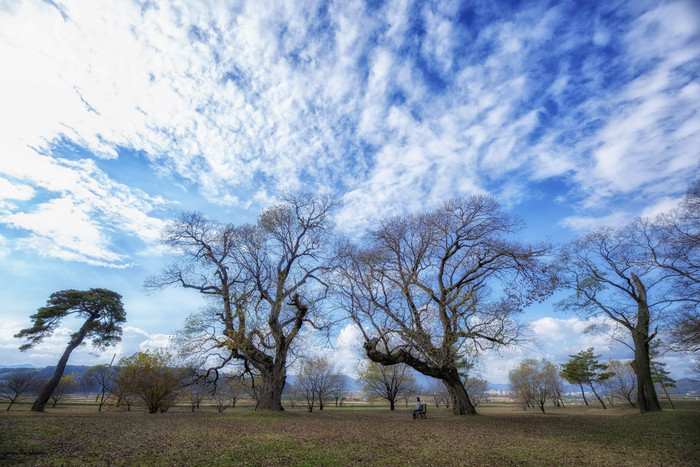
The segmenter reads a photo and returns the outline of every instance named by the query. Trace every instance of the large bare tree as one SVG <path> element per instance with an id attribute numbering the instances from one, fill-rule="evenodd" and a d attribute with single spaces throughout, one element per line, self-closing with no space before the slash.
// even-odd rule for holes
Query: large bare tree
<path id="1" fill-rule="evenodd" d="M 285 383 L 290 348 L 305 324 L 320 328 L 323 324 L 314 322 L 318 309 L 317 302 L 325 296 L 326 287 L 322 278 L 331 231 L 329 215 L 334 204 L 331 198 L 303 195 L 286 196 L 282 202 L 265 210 L 255 224 L 237 225 L 219 223 L 198 213 L 186 213 L 168 226 L 163 235 L 163 243 L 179 254 L 179 261 L 146 283 L 147 288 L 158 288 L 173 285 L 195 290 L 213 300 L 208 311 L 189 317 L 181 338 L 191 348 L 207 354 L 215 360 L 211 369 L 218 370 L 232 360 L 242 362 L 245 368 L 253 368 L 261 377 L 259 408 L 283 411 L 281 397 Z"/>
<path id="2" fill-rule="evenodd" d="M 680 202 L 679 206 L 652 219 L 637 219 L 633 225 L 635 230 L 634 240 L 643 255 L 642 260 L 653 264 L 665 278 L 665 295 L 673 298 L 677 305 L 668 320 L 670 325 L 668 336 L 671 350 L 697 352 L 700 348 L 700 179 L 694 182 Z"/>
<path id="3" fill-rule="evenodd" d="M 453 398 L 454 414 L 475 414 L 475 409 L 469 398 L 459 372 L 466 355 L 471 352 L 513 343 L 520 339 L 522 327 L 514 317 L 524 306 L 551 293 L 553 283 L 541 259 L 548 248 L 526 245 L 511 238 L 521 227 L 521 222 L 503 212 L 493 198 L 482 196 L 449 200 L 434 210 L 384 220 L 366 235 L 366 242 L 361 246 L 346 244 L 340 256 L 342 265 L 337 270 L 337 290 L 343 307 L 358 325 L 364 336 L 364 348 L 369 359 L 383 365 L 405 363 L 421 373 L 442 380 Z"/>
<path id="4" fill-rule="evenodd" d="M 644 254 L 639 251 L 637 243 L 632 240 L 636 232 L 634 223 L 622 229 L 603 227 L 594 230 L 563 248 L 558 262 L 560 285 L 572 291 L 571 295 L 558 304 L 559 309 L 575 311 L 586 317 L 605 315 L 625 329 L 632 341 L 631 347 L 634 352 L 633 368 L 637 377 L 637 402 L 642 413 L 661 410 L 650 372 L 649 346 L 657 331 L 657 327 L 652 328 L 652 322 L 659 319 L 662 312 L 670 306 L 668 297 L 652 293 L 665 285 L 665 277 L 654 264 L 643 260 Z"/>

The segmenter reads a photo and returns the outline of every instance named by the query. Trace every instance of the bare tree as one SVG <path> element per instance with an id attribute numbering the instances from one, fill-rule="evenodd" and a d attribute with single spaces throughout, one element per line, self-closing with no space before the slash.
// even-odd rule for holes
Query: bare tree
<path id="1" fill-rule="evenodd" d="M 629 403 L 633 408 L 636 407 L 636 376 L 632 367 L 631 362 L 615 360 L 610 360 L 608 363 L 609 370 L 614 374 L 604 383 L 609 386 L 611 390 Z"/>
<path id="2" fill-rule="evenodd" d="M 97 365 L 90 368 L 82 375 L 82 379 L 86 382 L 88 386 L 97 386 L 99 389 L 95 399 L 98 404 L 98 412 L 100 412 L 105 403 L 113 393 L 122 393 L 121 389 L 126 387 L 118 384 L 117 377 L 119 370 L 110 363 Z M 120 390 L 115 389 L 119 385 Z"/>
<path id="3" fill-rule="evenodd" d="M 451 404 L 451 399 L 450 394 L 448 389 L 445 385 L 441 380 L 433 379 L 428 386 L 428 392 L 431 396 L 436 407 L 439 408 L 441 404 L 448 408 L 449 408 Z"/>
<path id="4" fill-rule="evenodd" d="M 333 377 L 332 387 L 330 393 L 335 403 L 335 407 L 343 406 L 343 400 L 348 391 L 348 378 L 345 374 L 336 373 Z"/>
<path id="5" fill-rule="evenodd" d="M 320 311 L 317 303 L 325 296 L 326 286 L 321 277 L 326 267 L 325 256 L 331 230 L 329 215 L 334 204 L 330 199 L 306 195 L 286 196 L 282 203 L 266 209 L 254 225 L 221 224 L 196 213 L 185 214 L 168 226 L 163 235 L 163 243 L 180 254 L 180 261 L 146 282 L 147 288 L 158 288 L 173 285 L 195 290 L 212 299 L 211 313 L 190 316 L 180 337 L 191 349 L 212 354 L 219 361 L 213 369 L 217 371 L 233 360 L 243 361 L 254 368 L 261 375 L 259 408 L 283 411 L 281 400 L 286 378 L 288 353 L 304 324 L 321 329 L 326 323 L 316 322 Z"/>
<path id="6" fill-rule="evenodd" d="M 227 375 L 221 380 L 219 380 L 215 386 L 214 393 L 214 399 L 218 412 L 221 413 L 228 407 L 235 408 L 237 402 L 241 394 L 245 390 L 242 379 L 234 375 Z"/>
<path id="7" fill-rule="evenodd" d="M 405 389 L 401 392 L 400 397 L 404 402 L 406 408 L 410 403 L 414 402 L 416 397 L 420 396 L 422 389 L 419 385 L 415 383 L 411 385 L 407 385 Z"/>
<path id="8" fill-rule="evenodd" d="M 637 376 L 637 403 L 642 413 L 661 410 L 651 375 L 649 355 L 649 346 L 657 331 L 651 329 L 652 321 L 660 319 L 661 312 L 667 312 L 674 300 L 659 292 L 656 300 L 652 299 L 654 290 L 663 288 L 666 278 L 655 265 L 645 260 L 645 252 L 640 250 L 639 241 L 634 240 L 640 233 L 641 221 L 636 221 L 623 229 L 601 228 L 592 231 L 563 249 L 558 262 L 560 284 L 572 291 L 569 297 L 557 304 L 560 309 L 575 311 L 585 316 L 606 316 L 626 330 L 633 343 L 630 347 L 634 352 L 633 367 Z"/>
<path id="9" fill-rule="evenodd" d="M 190 374 L 185 379 L 184 388 L 182 392 L 184 396 L 188 401 L 193 413 L 195 409 L 199 409 L 202 402 L 206 397 L 212 395 L 219 388 L 214 385 L 213 381 L 205 377 L 200 377 L 195 369 L 190 368 L 186 372 Z"/>
<path id="10" fill-rule="evenodd" d="M 550 362 L 544 359 L 539 361 L 534 359 L 527 359 L 520 362 L 519 366 L 509 372 L 509 377 L 511 388 L 524 407 L 537 406 L 544 413 L 547 400 L 551 399 L 554 391 L 552 372 L 557 373 L 556 367 Z"/>
<path id="11" fill-rule="evenodd" d="M 367 241 L 363 248 L 349 244 L 342 249 L 342 266 L 337 269 L 337 289 L 342 305 L 363 332 L 366 355 L 373 361 L 386 365 L 405 363 L 421 373 L 441 380 L 450 388 L 454 414 L 476 414 L 459 373 L 460 359 L 469 350 L 481 350 L 514 343 L 522 338 L 522 327 L 516 320 L 517 313 L 530 302 L 549 296 L 554 283 L 541 260 L 548 248 L 525 245 L 509 237 L 521 228 L 521 222 L 505 214 L 491 197 L 476 196 L 451 200 L 431 211 L 385 220 L 367 234 Z"/>
<path id="12" fill-rule="evenodd" d="M 78 381 L 74 373 L 70 373 L 72 374 L 65 375 L 60 379 L 59 383 L 54 390 L 50 398 L 53 402 L 52 407 L 55 408 L 58 402 L 62 399 L 73 390 L 77 387 Z"/>
<path id="13" fill-rule="evenodd" d="M 8 378 L 0 382 L 0 397 L 8 399 L 10 402 L 6 410 L 9 411 L 11 407 L 18 399 L 23 394 L 25 394 L 34 390 L 38 381 L 38 374 L 36 370 L 17 370 L 10 374 Z"/>
<path id="14" fill-rule="evenodd" d="M 479 406 L 485 394 L 487 386 L 487 381 L 477 377 L 465 378 L 465 387 L 470 397 L 472 402 L 475 406 Z"/>
<path id="15" fill-rule="evenodd" d="M 656 266 L 661 270 L 665 280 L 666 289 L 664 293 L 674 299 L 679 305 L 670 317 L 670 349 L 680 351 L 697 352 L 700 348 L 700 178 L 691 185 L 677 208 L 662 214 L 651 220 L 641 219 L 636 221 L 636 234 L 634 238 L 641 252 L 645 254 L 644 260 Z"/>
<path id="16" fill-rule="evenodd" d="M 415 378 L 412 374 L 408 366 L 404 364 L 398 364 L 389 366 L 385 366 L 372 361 L 358 364 L 358 379 L 363 382 L 365 391 L 385 399 L 389 402 L 391 411 L 395 410 L 395 403 L 401 393 L 411 387 L 415 384 Z"/>

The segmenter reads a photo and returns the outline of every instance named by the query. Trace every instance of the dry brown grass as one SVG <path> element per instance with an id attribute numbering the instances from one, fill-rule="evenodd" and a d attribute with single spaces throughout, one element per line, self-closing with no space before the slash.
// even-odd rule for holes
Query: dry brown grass
<path id="1" fill-rule="evenodd" d="M 328 408 L 322 412 L 307 413 L 297 408 L 280 414 L 255 412 L 250 408 L 238 408 L 219 414 L 212 408 L 190 413 L 187 408 L 176 408 L 165 414 L 148 415 L 139 409 L 128 413 L 113 409 L 99 415 L 93 407 L 64 406 L 39 414 L 30 413 L 27 406 L 0 414 L 0 464 L 53 465 L 88 464 L 109 465 L 212 465 L 345 465 L 349 464 L 422 465 L 700 465 L 700 404 L 688 403 L 679 410 L 643 415 L 627 409 L 607 410 L 580 408 L 554 409 L 545 415 L 534 411 L 525 412 L 515 407 L 484 407 L 476 417 L 454 417 L 445 409 L 429 408 L 428 420 L 412 420 L 409 409 L 400 407 L 393 414 L 384 408 Z"/>

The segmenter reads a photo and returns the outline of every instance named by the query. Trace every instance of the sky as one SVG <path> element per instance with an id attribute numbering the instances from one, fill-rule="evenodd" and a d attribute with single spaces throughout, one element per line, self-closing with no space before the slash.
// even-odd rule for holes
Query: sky
<path id="1" fill-rule="evenodd" d="M 0 315 L 0 365 L 27 363 L 40 366 L 54 364 L 78 322 L 66 321 L 53 337 L 29 352 L 20 353 L 14 333 L 29 325 L 29 317 L 57 289 L 103 287 L 122 293 L 128 319 L 122 343 L 105 354 L 94 354 L 88 346 L 74 352 L 70 364 L 92 364 L 162 345 L 204 301 L 193 292 L 176 289 L 146 294 L 143 281 L 173 260 L 157 241 L 164 226 L 182 211 L 198 210 L 213 218 L 235 223 L 251 222 L 286 190 L 334 194 L 342 203 L 334 218 L 339 233 L 355 237 L 378 218 L 418 211 L 456 196 L 487 193 L 497 198 L 505 210 L 524 219 L 523 240 L 565 243 L 596 225 L 620 225 L 639 215 L 652 215 L 673 208 L 700 170 L 700 8 L 695 1 L 334 1 L 108 1 L 0 0 Z M 591 322 L 553 310 L 553 299 L 524 313 L 538 343 L 483 356 L 482 377 L 505 384 L 508 371 L 523 357 L 545 357 L 558 362 L 591 345 L 605 358 L 632 358 L 631 350 L 582 332 Z M 358 357 L 359 331 L 341 324 L 330 353 L 349 375 Z M 665 360 L 674 377 L 688 376 L 698 357 L 669 354 Z"/>

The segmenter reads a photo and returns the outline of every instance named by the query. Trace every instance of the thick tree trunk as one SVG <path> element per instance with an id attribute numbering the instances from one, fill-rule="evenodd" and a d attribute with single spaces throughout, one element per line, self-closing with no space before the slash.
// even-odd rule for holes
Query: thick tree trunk
<path id="1" fill-rule="evenodd" d="M 633 340 L 635 347 L 635 357 L 633 365 L 637 378 L 637 404 L 641 413 L 653 412 L 662 410 L 655 390 L 651 374 L 648 350 L 648 345 L 645 336 L 635 336 Z"/>
<path id="2" fill-rule="evenodd" d="M 477 413 L 475 408 L 471 401 L 465 388 L 455 370 L 448 378 L 443 380 L 444 383 L 447 387 L 452 398 L 453 408 L 453 415 L 474 415 Z"/>
<path id="3" fill-rule="evenodd" d="M 631 276 L 637 292 L 637 303 L 638 307 L 636 328 L 632 331 L 635 358 L 632 364 L 637 377 L 637 401 L 641 413 L 660 411 L 662 410 L 654 387 L 650 366 L 649 349 L 649 342 L 653 336 L 649 335 L 650 316 L 647 301 L 646 289 L 639 278 L 633 274 Z"/>
<path id="4" fill-rule="evenodd" d="M 87 332 L 88 324 L 95 320 L 91 316 L 83 325 L 74 339 L 71 340 L 60 359 L 53 375 L 44 387 L 39 394 L 32 407 L 31 410 L 37 412 L 43 412 L 48 401 L 59 383 L 64 371 L 71 353 L 76 348 L 81 344 Z"/>
<path id="5" fill-rule="evenodd" d="M 261 394 L 258 408 L 263 410 L 284 411 L 281 401 L 282 395 L 286 381 L 286 364 L 278 356 L 271 371 L 262 372 Z"/>

